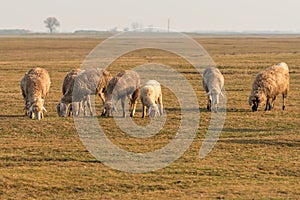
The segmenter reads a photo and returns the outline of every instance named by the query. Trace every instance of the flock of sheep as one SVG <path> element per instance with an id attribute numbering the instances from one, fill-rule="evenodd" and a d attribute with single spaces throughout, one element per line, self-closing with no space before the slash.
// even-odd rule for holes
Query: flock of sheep
<path id="1" fill-rule="evenodd" d="M 141 100 L 143 109 L 142 117 L 148 116 L 153 117 L 159 116 L 163 114 L 163 110 L 162 91 L 160 83 L 155 80 L 150 80 L 140 87 L 140 76 L 134 71 L 128 70 L 122 71 L 113 78 L 108 70 L 95 69 L 83 70 L 77 69 L 73 69 L 64 78 L 62 89 L 63 96 L 57 106 L 57 112 L 59 116 L 64 117 L 73 115 L 74 116 L 85 115 L 94 115 L 90 99 L 90 95 L 99 95 L 103 103 L 102 116 L 112 116 L 113 112 L 117 111 L 116 105 L 120 99 L 122 105 L 123 117 L 126 117 L 125 106 L 126 97 L 130 101 L 131 118 L 135 114 L 138 98 Z M 283 99 L 283 104 L 282 109 L 285 110 L 285 101 L 289 88 L 289 69 L 286 63 L 281 63 L 272 66 L 257 74 L 253 83 L 251 92 L 249 98 L 249 102 L 253 112 L 258 110 L 259 104 L 265 105 L 265 111 L 273 109 L 276 96 L 282 95 Z M 44 103 L 50 87 L 50 78 L 48 72 L 42 68 L 35 68 L 28 71 L 21 80 L 20 85 L 25 103 L 25 115 L 31 118 L 41 120 L 44 116 L 43 114 L 45 110 Z M 224 78 L 220 71 L 216 68 L 207 68 L 203 74 L 203 88 L 205 89 L 207 97 L 207 109 L 216 112 L 218 111 L 219 96 L 225 96 L 222 92 L 224 85 Z"/>

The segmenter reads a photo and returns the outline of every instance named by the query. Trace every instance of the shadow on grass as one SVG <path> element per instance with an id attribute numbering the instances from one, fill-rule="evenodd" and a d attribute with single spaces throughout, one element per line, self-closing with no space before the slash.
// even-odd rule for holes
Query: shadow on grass
<path id="1" fill-rule="evenodd" d="M 223 143 L 229 143 L 244 144 L 261 145 L 270 145 L 281 146 L 296 147 L 300 147 L 300 140 L 288 141 L 282 141 L 274 140 L 268 139 L 270 140 L 262 139 L 227 139 L 221 139 L 217 141 Z"/>
<path id="2" fill-rule="evenodd" d="M 229 108 L 225 111 L 230 113 L 233 112 L 244 112 L 251 113 L 249 112 L 253 113 L 252 112 L 251 108 L 247 109 L 243 109 L 233 108 Z"/>
<path id="3" fill-rule="evenodd" d="M 230 128 L 223 128 L 222 131 L 227 132 L 233 132 L 237 133 L 236 132 L 240 133 L 251 132 L 267 132 L 274 131 L 274 129 L 258 129 L 242 128 L 236 128 L 238 129 Z"/>
<path id="4" fill-rule="evenodd" d="M 227 108 L 226 110 L 223 108 L 219 108 L 218 112 L 230 112 L 228 113 L 235 112 L 252 113 L 252 111 L 249 107 L 249 109 L 245 109 L 231 108 Z M 205 107 L 200 107 L 198 108 L 200 112 L 205 112 L 209 113 L 212 111 L 210 111 Z M 181 108 L 165 108 L 166 111 L 181 111 Z M 197 111 L 197 109 L 182 109 L 185 111 Z"/>
<path id="5" fill-rule="evenodd" d="M 202 108 L 197 108 L 199 109 L 192 108 L 182 109 L 179 107 L 177 108 L 165 108 L 166 111 L 188 111 L 199 112 L 197 111 L 204 112 L 211 112 L 209 111 L 205 108 L 206 109 Z"/>
<path id="6" fill-rule="evenodd" d="M 91 159 L 89 158 L 85 160 L 81 159 L 67 158 L 60 158 L 42 157 L 24 157 L 12 156 L 8 156 L 6 157 L 0 157 L 1 164 L 2 163 L 6 161 L 7 162 L 75 162 L 92 163 L 101 163 L 101 162 L 95 159 Z"/>
<path id="7" fill-rule="evenodd" d="M 0 115 L 0 118 L 13 118 L 26 117 L 25 115 Z"/>

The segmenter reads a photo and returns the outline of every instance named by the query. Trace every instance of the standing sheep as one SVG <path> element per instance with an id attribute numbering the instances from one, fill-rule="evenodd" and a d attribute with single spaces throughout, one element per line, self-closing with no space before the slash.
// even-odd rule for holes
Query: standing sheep
<path id="1" fill-rule="evenodd" d="M 219 96 L 220 95 L 224 96 L 222 92 L 222 90 L 224 86 L 224 78 L 220 71 L 216 68 L 210 67 L 205 70 L 203 74 L 203 88 L 205 89 L 207 97 L 207 108 L 210 112 L 211 110 L 215 112 L 219 111 L 218 110 Z"/>
<path id="2" fill-rule="evenodd" d="M 62 92 L 64 96 L 66 94 L 68 90 L 72 90 L 73 92 L 74 81 L 73 81 L 76 76 L 83 71 L 80 69 L 73 69 L 65 76 L 62 87 Z M 57 110 L 58 116 L 62 117 L 66 117 L 68 113 L 68 116 L 71 116 L 72 112 L 72 108 L 71 103 L 63 103 L 60 101 L 57 105 Z"/>
<path id="3" fill-rule="evenodd" d="M 71 82 L 71 87 L 67 90 L 65 94 L 61 99 L 60 103 L 66 105 L 70 105 L 72 102 L 72 107 L 74 116 L 78 116 L 80 113 L 81 108 L 81 104 L 85 104 L 85 102 L 86 102 L 90 112 L 91 117 L 93 114 L 90 99 L 90 95 L 93 95 L 98 94 L 104 103 L 104 100 L 105 102 L 103 91 L 106 88 L 107 84 L 111 78 L 110 72 L 106 71 L 107 70 L 94 69 L 90 69 L 85 71 L 84 71 L 77 75 Z"/>
<path id="4" fill-rule="evenodd" d="M 252 111 L 254 112 L 258 110 L 259 104 L 265 105 L 265 111 L 270 110 L 274 107 L 274 102 L 277 95 L 282 95 L 283 101 L 282 110 L 286 109 L 285 108 L 285 99 L 287 96 L 289 88 L 289 69 L 286 63 L 280 63 L 271 67 L 270 67 L 256 75 L 255 79 L 253 83 L 251 92 L 249 96 L 249 105 L 252 106 Z"/>
<path id="5" fill-rule="evenodd" d="M 162 92 L 160 83 L 155 80 L 150 80 L 146 82 L 141 89 L 140 96 L 143 108 L 142 118 L 144 118 L 146 115 L 146 108 L 148 109 L 147 114 L 147 116 L 154 117 L 159 116 L 163 114 L 163 113 Z M 159 108 L 157 104 L 158 104 L 159 102 Z"/>
<path id="6" fill-rule="evenodd" d="M 34 68 L 29 70 L 28 73 L 25 74 L 21 80 L 20 85 L 22 92 L 23 97 L 25 101 L 25 105 L 26 115 L 31 118 L 33 119 L 37 119 L 39 120 L 43 118 L 43 111 L 47 112 L 44 106 L 45 99 L 49 91 L 51 82 L 50 83 L 50 78 L 48 73 L 47 70 L 37 67 L 39 68 Z"/>
<path id="7" fill-rule="evenodd" d="M 127 96 L 130 100 L 130 104 L 131 110 L 130 118 L 134 116 L 137 103 L 137 101 L 139 94 L 140 77 L 139 76 L 135 71 L 127 70 L 123 71 L 121 71 L 116 77 L 112 78 L 108 84 L 106 94 L 106 99 L 105 103 L 104 108 L 107 112 L 103 112 L 103 115 L 110 116 L 112 116 L 112 111 L 117 111 L 116 106 L 117 102 L 121 99 L 121 103 L 123 112 L 123 117 L 126 117 L 125 108 L 125 101 Z"/>

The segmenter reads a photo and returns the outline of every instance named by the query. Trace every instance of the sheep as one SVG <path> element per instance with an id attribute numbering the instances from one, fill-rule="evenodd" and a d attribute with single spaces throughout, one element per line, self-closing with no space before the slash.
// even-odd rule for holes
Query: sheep
<path id="1" fill-rule="evenodd" d="M 252 89 L 250 93 L 248 101 L 250 106 L 252 106 L 252 111 L 254 112 L 258 110 L 259 104 L 265 105 L 265 111 L 271 110 L 274 106 L 274 102 L 276 98 L 276 96 L 281 94 L 283 99 L 282 103 L 282 110 L 286 109 L 285 108 L 285 99 L 287 96 L 289 88 L 289 69 L 286 63 L 282 63 L 272 66 L 257 74 L 254 81 L 252 85 Z"/>
<path id="2" fill-rule="evenodd" d="M 82 70 L 80 69 L 73 69 L 65 76 L 62 87 L 62 92 L 64 96 L 66 94 L 68 90 L 74 90 L 72 89 L 74 85 L 74 81 L 72 81 L 78 74 L 82 72 Z M 72 108 L 71 103 L 65 104 L 67 103 L 63 103 L 60 101 L 57 105 L 57 110 L 58 116 L 62 117 L 66 117 L 68 113 L 68 116 L 71 116 L 72 112 Z"/>
<path id="3" fill-rule="evenodd" d="M 90 114 L 92 116 L 93 116 L 93 112 L 91 107 L 90 96 L 91 95 L 92 95 L 98 94 L 104 104 L 105 98 L 103 92 L 111 78 L 110 72 L 106 70 L 94 69 L 90 69 L 82 72 L 75 77 L 71 82 L 71 87 L 69 87 L 64 96 L 61 98 L 60 103 L 66 105 L 70 105 L 72 102 L 72 105 L 73 115 L 76 116 L 80 115 L 81 106 L 86 103 L 88 108 L 89 108 Z M 83 114 L 86 115 L 86 113 Z"/>
<path id="4" fill-rule="evenodd" d="M 108 84 L 106 92 L 106 100 L 104 106 L 104 110 L 102 114 L 108 117 L 111 116 L 113 111 L 117 111 L 116 106 L 117 103 L 121 98 L 121 102 L 123 113 L 122 117 L 123 115 L 124 119 L 126 117 L 125 108 L 125 103 L 126 97 L 128 97 L 130 101 L 130 108 L 131 110 L 130 117 L 134 116 L 138 98 L 139 96 L 139 92 L 140 78 L 138 74 L 134 71 L 128 70 L 127 70 L 119 72 L 116 77 L 112 78 Z"/>
<path id="5" fill-rule="evenodd" d="M 22 93 L 22 95 L 25 101 L 25 106 L 24 110 L 27 112 L 25 114 L 32 119 L 36 119 L 39 120 L 43 118 L 44 116 L 43 111 L 47 112 L 44 106 L 45 99 L 49 91 L 51 83 L 50 78 L 48 73 L 45 69 L 37 67 L 37 68 L 30 69 L 22 78 L 20 82 L 20 86 Z"/>
<path id="6" fill-rule="evenodd" d="M 211 111 L 217 112 L 218 110 L 219 99 L 219 95 L 224 96 L 224 95 L 222 92 L 222 90 L 224 86 L 224 78 L 220 71 L 216 68 L 211 67 L 206 69 L 205 70 L 203 73 L 203 79 L 202 84 L 203 82 L 203 88 L 205 89 L 207 97 L 207 108 L 210 112 Z"/>
<path id="7" fill-rule="evenodd" d="M 155 80 L 150 80 L 146 82 L 141 89 L 140 93 L 140 97 L 142 104 L 143 111 L 142 113 L 142 117 L 143 119 L 146 115 L 146 108 L 148 109 L 147 114 L 147 116 L 153 117 L 160 116 L 163 114 L 162 92 L 160 83 Z M 159 108 L 158 105 L 157 105 L 159 102 Z"/>

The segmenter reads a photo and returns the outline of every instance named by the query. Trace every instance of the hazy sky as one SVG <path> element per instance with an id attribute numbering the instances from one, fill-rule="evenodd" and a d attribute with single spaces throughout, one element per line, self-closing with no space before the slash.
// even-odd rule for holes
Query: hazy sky
<path id="1" fill-rule="evenodd" d="M 49 16 L 54 16 L 60 21 L 61 25 L 58 31 L 72 31 L 80 29 L 106 30 L 117 26 L 121 30 L 126 27 L 131 27 L 132 22 L 139 22 L 145 26 L 152 25 L 156 27 L 167 28 L 167 19 L 170 18 L 171 24 L 171 29 L 179 31 L 208 30 L 259 30 L 300 31 L 300 0 L 193 0 L 84 0 L 0 0 L 0 29 L 10 29 L 15 28 L 28 29 L 36 31 L 46 31 L 43 20 Z"/>

